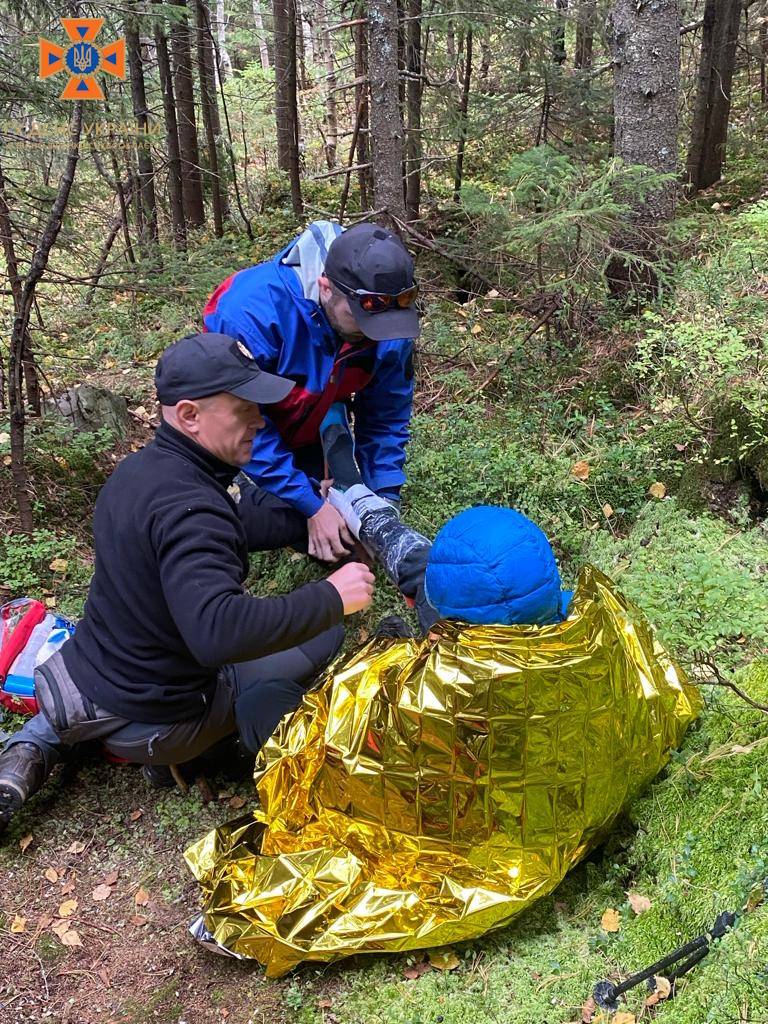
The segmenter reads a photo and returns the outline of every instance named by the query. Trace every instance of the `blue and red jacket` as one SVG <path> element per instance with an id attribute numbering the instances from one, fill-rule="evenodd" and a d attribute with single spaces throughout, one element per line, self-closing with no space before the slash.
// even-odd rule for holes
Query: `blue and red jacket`
<path id="1" fill-rule="evenodd" d="M 204 330 L 231 335 L 246 344 L 262 369 L 294 380 L 297 385 L 282 402 L 264 407 L 266 427 L 255 437 L 251 462 L 243 469 L 261 485 L 309 517 L 323 505 L 315 484 L 294 464 L 294 451 L 319 442 L 319 425 L 334 402 L 346 401 L 354 416 L 355 454 L 365 483 L 374 491 L 395 498 L 405 480 L 403 469 L 413 398 L 412 339 L 373 342 L 341 343 L 318 301 L 317 277 L 322 271 L 328 244 L 343 230 L 331 222 L 316 222 L 271 260 L 233 274 L 214 291 L 203 312 Z"/>

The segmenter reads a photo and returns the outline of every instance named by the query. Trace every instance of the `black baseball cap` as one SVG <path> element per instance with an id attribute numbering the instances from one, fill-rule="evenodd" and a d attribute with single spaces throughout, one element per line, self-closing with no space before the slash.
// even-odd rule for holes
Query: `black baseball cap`
<path id="1" fill-rule="evenodd" d="M 174 405 L 185 398 L 191 400 L 225 392 L 254 403 L 269 404 L 281 401 L 294 387 L 294 381 L 262 371 L 245 344 L 230 336 L 218 333 L 200 333 L 185 336 L 173 344 L 162 353 L 156 366 L 155 381 L 158 397 L 162 405 Z"/>
<path id="2" fill-rule="evenodd" d="M 362 223 L 351 227 L 334 239 L 329 248 L 324 267 L 324 274 L 334 282 L 350 289 L 361 289 L 375 293 L 395 295 L 414 286 L 414 261 L 397 235 L 376 224 Z M 379 312 L 368 312 L 362 309 L 359 298 L 353 295 L 347 295 L 353 316 L 360 329 L 366 337 L 378 341 L 417 337 L 420 332 L 418 314 L 415 305 L 404 308 L 395 305 Z"/>

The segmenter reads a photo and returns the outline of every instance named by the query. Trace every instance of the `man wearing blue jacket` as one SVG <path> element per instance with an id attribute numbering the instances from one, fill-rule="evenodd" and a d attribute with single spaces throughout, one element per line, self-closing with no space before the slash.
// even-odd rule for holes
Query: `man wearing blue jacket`
<path id="1" fill-rule="evenodd" d="M 349 408 L 354 422 L 355 454 L 365 485 L 382 497 L 396 501 L 405 478 L 403 470 L 413 395 L 412 341 L 419 333 L 413 260 L 397 236 L 374 224 L 359 224 L 345 231 L 337 224 L 321 221 L 314 223 L 271 260 L 233 274 L 216 289 L 204 309 L 205 330 L 234 336 L 246 345 L 262 369 L 293 380 L 297 384 L 287 398 L 265 409 L 266 427 L 255 437 L 251 461 L 243 469 L 261 488 L 308 517 L 309 553 L 328 561 L 338 561 L 355 543 L 340 514 L 319 495 L 319 483 L 326 475 L 318 430 L 332 404 L 340 401 Z"/>

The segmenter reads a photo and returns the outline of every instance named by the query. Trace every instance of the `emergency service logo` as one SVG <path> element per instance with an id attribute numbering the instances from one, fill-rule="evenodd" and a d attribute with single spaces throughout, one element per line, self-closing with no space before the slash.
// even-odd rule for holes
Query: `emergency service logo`
<path id="1" fill-rule="evenodd" d="M 121 38 L 101 48 L 93 44 L 104 23 L 104 18 L 61 18 L 61 23 L 70 41 L 69 47 L 63 47 L 41 37 L 39 41 L 39 78 L 44 79 L 65 70 L 69 72 L 70 77 L 59 98 L 63 100 L 104 100 L 104 93 L 95 76 L 96 70 L 125 79 L 125 40 Z"/>

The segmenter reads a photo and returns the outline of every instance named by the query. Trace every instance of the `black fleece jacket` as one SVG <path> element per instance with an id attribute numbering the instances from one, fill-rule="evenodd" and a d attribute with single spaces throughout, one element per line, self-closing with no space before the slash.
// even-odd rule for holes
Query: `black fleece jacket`
<path id="1" fill-rule="evenodd" d="M 196 717 L 204 712 L 221 665 L 253 659 L 304 642 L 343 620 L 343 605 L 337 590 L 326 581 L 312 583 L 284 596 L 262 598 L 249 595 L 242 586 L 248 572 L 248 550 L 270 550 L 288 545 L 307 545 L 306 518 L 291 509 L 267 509 L 255 502 L 252 488 L 236 503 L 227 491 L 237 471 L 164 422 L 148 447 L 125 458 L 101 490 L 94 511 L 95 569 L 82 622 L 62 650 L 64 662 L 79 690 L 99 706 L 128 719 L 148 723 L 171 723 Z"/>

